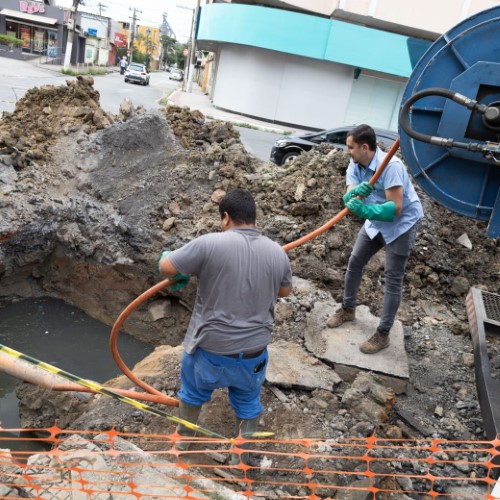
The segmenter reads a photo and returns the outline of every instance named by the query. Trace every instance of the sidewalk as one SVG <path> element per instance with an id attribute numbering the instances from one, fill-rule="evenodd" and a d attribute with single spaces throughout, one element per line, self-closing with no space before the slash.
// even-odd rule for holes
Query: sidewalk
<path id="1" fill-rule="evenodd" d="M 169 104 L 183 107 L 186 106 L 193 110 L 198 110 L 204 114 L 206 118 L 231 122 L 231 123 L 245 126 L 263 131 L 270 132 L 282 135 L 301 133 L 305 131 L 291 127 L 287 127 L 271 123 L 217 108 L 210 100 L 208 95 L 203 94 L 199 86 L 193 82 L 191 93 L 181 90 L 176 90 L 169 96 L 168 100 Z"/>

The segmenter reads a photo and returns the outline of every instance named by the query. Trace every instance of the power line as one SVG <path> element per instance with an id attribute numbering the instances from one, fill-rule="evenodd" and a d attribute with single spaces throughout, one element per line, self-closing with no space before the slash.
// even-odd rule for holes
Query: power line
<path id="1" fill-rule="evenodd" d="M 103 4 L 100 1 L 97 6 L 99 10 L 99 15 L 102 16 L 102 11 L 107 9 L 107 6 Z"/>

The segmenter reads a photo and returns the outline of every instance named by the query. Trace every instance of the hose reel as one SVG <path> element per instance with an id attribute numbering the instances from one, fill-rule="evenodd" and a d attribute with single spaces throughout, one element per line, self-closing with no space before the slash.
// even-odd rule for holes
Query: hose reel
<path id="1" fill-rule="evenodd" d="M 500 35 L 500 6 L 479 13 L 465 20 L 440 37 L 427 51 L 414 69 L 403 94 L 399 130 L 402 154 L 414 179 L 425 192 L 443 206 L 459 214 L 476 219 L 488 221 L 487 236 L 500 237 Z"/>

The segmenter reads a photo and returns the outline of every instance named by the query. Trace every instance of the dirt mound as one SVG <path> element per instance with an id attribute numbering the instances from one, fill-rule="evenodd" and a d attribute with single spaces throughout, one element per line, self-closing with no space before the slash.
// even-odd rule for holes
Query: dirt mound
<path id="1" fill-rule="evenodd" d="M 101 109 L 99 102 L 99 92 L 93 88 L 93 78 L 89 76 L 79 76 L 75 81 L 67 80 L 67 86 L 45 86 L 28 90 L 23 98 L 19 100 L 13 113 L 5 113 L 0 123 L 0 154 L 11 156 L 10 164 L 17 168 L 22 168 L 33 162 L 44 163 L 50 160 L 50 148 L 62 134 L 67 135 L 78 130 L 84 125 L 87 133 L 107 127 L 114 121 L 113 117 Z"/>
<path id="2" fill-rule="evenodd" d="M 207 144 L 217 143 L 218 144 L 225 143 L 226 147 L 239 141 L 239 132 L 229 123 L 218 121 L 206 121 L 204 116 L 199 110 L 192 111 L 187 107 L 171 106 L 166 109 L 166 115 L 171 128 L 175 135 L 179 137 L 182 145 L 185 149 L 201 148 Z"/>

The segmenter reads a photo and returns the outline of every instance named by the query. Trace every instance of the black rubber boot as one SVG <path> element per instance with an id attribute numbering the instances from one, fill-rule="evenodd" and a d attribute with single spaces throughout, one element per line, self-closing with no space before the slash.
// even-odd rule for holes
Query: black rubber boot
<path id="1" fill-rule="evenodd" d="M 236 434 L 248 439 L 252 439 L 252 434 L 256 432 L 258 427 L 259 417 L 252 419 L 241 419 L 237 417 L 236 422 Z M 243 453 L 240 455 L 233 453 L 232 453 L 229 460 L 229 465 L 238 465 L 240 462 L 240 457 L 241 455 L 241 461 L 246 465 L 257 465 L 259 461 L 253 457 L 251 453 Z M 242 449 L 247 449 L 252 447 L 252 443 L 245 443 L 238 446 Z"/>
<path id="2" fill-rule="evenodd" d="M 187 404 L 180 400 L 179 403 L 179 418 L 195 424 L 197 423 L 202 406 L 196 406 Z M 182 424 L 179 424 L 177 428 L 177 433 L 182 436 L 191 437 L 196 437 L 196 431 L 189 428 Z M 188 450 L 192 442 L 186 441 L 181 441 L 176 444 L 176 449 L 183 451 Z"/>

